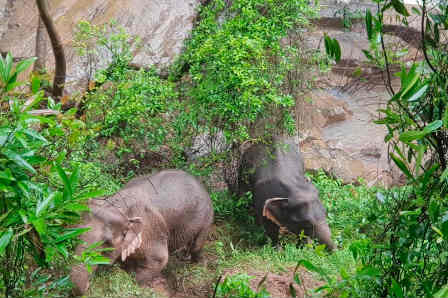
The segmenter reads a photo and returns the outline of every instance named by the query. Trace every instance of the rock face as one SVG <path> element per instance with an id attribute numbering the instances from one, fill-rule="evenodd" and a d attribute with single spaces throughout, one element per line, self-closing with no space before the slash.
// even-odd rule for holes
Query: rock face
<path id="1" fill-rule="evenodd" d="M 298 99 L 297 110 L 300 147 L 304 157 L 306 170 L 315 171 L 321 169 L 336 177 L 340 178 L 346 183 L 356 183 L 361 177 L 370 185 L 378 184 L 384 186 L 396 185 L 404 182 L 401 172 L 388 157 L 388 149 L 383 140 L 387 132 L 386 127 L 372 123 L 381 116 L 377 110 L 384 107 L 390 97 L 384 87 L 383 76 L 379 69 L 369 65 L 362 50 L 370 49 L 363 18 L 352 20 L 353 26 L 349 29 L 343 27 L 341 19 L 335 18 L 335 13 L 340 15 L 344 5 L 351 12 L 362 11 L 362 17 L 365 10 L 370 9 L 374 14 L 376 7 L 370 1 L 356 0 L 352 1 L 324 0 L 321 4 L 320 19 L 313 22 L 315 27 L 304 35 L 306 47 L 324 52 L 323 37 L 325 33 L 339 41 L 342 51 L 342 59 L 329 73 L 320 77 L 321 89 L 317 89 Z M 389 11 L 385 19 L 387 31 L 385 37 L 386 46 L 393 48 L 397 46 L 408 49 L 409 53 L 401 58 L 406 62 L 422 56 L 417 43 L 410 42 L 418 27 L 418 17 L 414 16 L 409 17 L 410 32 L 403 31 L 403 27 L 397 23 L 394 11 Z M 392 84 L 397 91 L 400 87 L 400 81 L 393 76 Z"/>
<path id="2" fill-rule="evenodd" d="M 357 183 L 360 177 L 372 185 L 377 184 L 387 186 L 398 183 L 401 176 L 399 172 L 388 160 L 387 148 L 384 142 L 384 137 L 387 132 L 383 126 L 377 125 L 372 122 L 378 115 L 376 111 L 384 102 L 384 98 L 379 97 L 377 93 L 369 92 L 360 92 L 356 94 L 344 94 L 335 90 L 313 91 L 306 96 L 303 104 L 298 107 L 299 123 L 300 145 L 305 161 L 305 169 L 313 171 L 322 169 L 336 177 L 340 178 L 346 183 Z"/>
<path id="3" fill-rule="evenodd" d="M 146 66 L 153 65 L 160 67 L 167 66 L 181 51 L 184 39 L 190 34 L 200 0 L 129 0 L 125 1 L 115 0 L 48 0 L 50 11 L 65 47 L 67 66 L 67 89 L 75 82 L 78 83 L 87 77 L 85 64 L 76 54 L 72 46 L 73 35 L 77 23 L 81 20 L 86 20 L 94 24 L 103 24 L 113 19 L 125 27 L 131 35 L 137 35 L 141 37 L 143 47 L 137 54 L 133 62 Z M 29 57 L 34 55 L 36 34 L 38 19 L 38 13 L 34 1 L 24 0 L 0 0 L 0 51 L 6 52 L 11 51 L 15 57 Z M 49 54 L 47 64 L 48 69 L 51 73 L 54 67 L 53 55 Z M 100 58 L 100 65 L 107 64 L 107 54 Z"/>

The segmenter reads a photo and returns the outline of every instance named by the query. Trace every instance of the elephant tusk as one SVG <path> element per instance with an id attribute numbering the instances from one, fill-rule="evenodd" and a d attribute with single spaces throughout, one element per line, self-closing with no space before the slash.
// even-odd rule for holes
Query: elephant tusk
<path id="1" fill-rule="evenodd" d="M 126 249 L 124 249 L 121 254 L 121 258 L 124 263 L 125 259 L 126 261 L 127 255 Z"/>

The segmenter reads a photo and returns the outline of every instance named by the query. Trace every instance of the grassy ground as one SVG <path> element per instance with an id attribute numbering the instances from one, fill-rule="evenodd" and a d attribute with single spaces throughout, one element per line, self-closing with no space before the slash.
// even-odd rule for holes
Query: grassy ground
<path id="1" fill-rule="evenodd" d="M 302 282 L 300 286 L 294 282 L 294 270 L 298 261 L 304 259 L 316 266 L 331 277 L 337 278 L 340 268 L 350 272 L 356 265 L 348 248 L 354 240 L 364 237 L 360 231 L 364 228 L 364 220 L 367 216 L 368 205 L 374 202 L 375 189 L 369 189 L 364 186 L 343 185 L 338 181 L 331 179 L 321 173 L 312 177 L 314 184 L 319 188 L 321 197 L 328 210 L 328 218 L 333 234 L 333 238 L 340 248 L 332 254 L 327 254 L 322 247 L 314 245 L 296 246 L 297 237 L 289 234 L 281 236 L 281 246 L 275 247 L 271 246 L 261 229 L 253 223 L 253 218 L 247 208 L 247 202 L 244 198 L 237 204 L 231 201 L 226 192 L 212 194 L 216 215 L 215 224 L 204 249 L 203 260 L 198 264 L 193 264 L 172 256 L 164 273 L 168 283 L 164 288 L 151 289 L 138 287 L 133 276 L 128 274 L 116 266 L 97 273 L 92 281 L 88 297 L 170 297 L 212 297 L 216 280 L 221 276 L 232 276 L 240 274 L 246 274 L 252 277 L 250 284 L 254 290 L 267 273 L 269 273 L 263 284 L 273 297 L 290 297 L 289 285 L 293 283 L 299 297 L 303 297 L 305 290 L 308 295 L 323 295 L 314 293 L 313 289 L 325 284 L 321 275 L 309 272 L 303 267 L 297 269 Z"/>

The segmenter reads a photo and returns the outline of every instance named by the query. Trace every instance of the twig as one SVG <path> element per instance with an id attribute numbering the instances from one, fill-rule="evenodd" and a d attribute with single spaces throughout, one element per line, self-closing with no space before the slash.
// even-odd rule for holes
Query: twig
<path id="1" fill-rule="evenodd" d="M 383 29 L 382 27 L 379 33 L 380 33 L 380 38 L 383 52 L 385 60 L 386 69 L 387 75 L 387 86 L 390 91 L 393 94 L 391 95 L 395 95 L 395 92 L 392 86 L 390 74 L 388 58 L 385 47 L 383 36 Z M 383 12 L 381 12 L 380 15 L 381 20 L 380 21 L 382 24 L 383 20 Z M 378 6 L 378 11 L 380 11 L 380 5 L 378 1 L 377 8 Z"/>
<path id="2" fill-rule="evenodd" d="M 426 0 L 422 0 L 422 14 L 421 23 L 422 45 L 422 49 L 425 59 L 426 62 L 433 72 L 437 74 L 437 71 L 431 63 L 427 54 L 425 40 L 425 27 L 426 7 Z"/>
<path id="3" fill-rule="evenodd" d="M 220 282 L 223 276 L 221 275 L 220 275 L 216 283 L 216 284 L 212 298 L 216 298 L 217 290 Z"/>

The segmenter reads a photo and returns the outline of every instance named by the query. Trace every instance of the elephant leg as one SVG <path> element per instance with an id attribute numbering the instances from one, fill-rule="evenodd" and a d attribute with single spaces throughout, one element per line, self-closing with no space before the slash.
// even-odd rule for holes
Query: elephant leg
<path id="1" fill-rule="evenodd" d="M 136 271 L 136 277 L 137 283 L 141 286 L 146 286 L 150 285 L 155 281 L 161 278 L 161 271 L 166 265 L 168 261 L 168 249 L 166 245 L 158 245 L 152 247 L 150 251 L 145 255 L 145 260 L 137 266 Z"/>
<path id="2" fill-rule="evenodd" d="M 73 284 L 72 293 L 75 297 L 85 295 L 85 294 L 88 290 L 90 284 L 89 279 L 89 275 L 90 275 L 86 268 L 83 264 L 77 264 L 72 268 L 71 275 L 71 279 Z M 92 266 L 92 272 L 96 272 L 97 266 Z"/>
<path id="3" fill-rule="evenodd" d="M 191 258 L 193 262 L 199 262 L 201 258 L 201 253 L 208 236 L 208 229 L 202 229 L 198 234 L 192 245 L 191 250 Z"/>
<path id="4" fill-rule="evenodd" d="M 266 233 L 272 241 L 272 245 L 275 246 L 278 244 L 279 236 L 279 226 L 268 219 L 264 218 L 263 219 L 263 223 Z"/>

